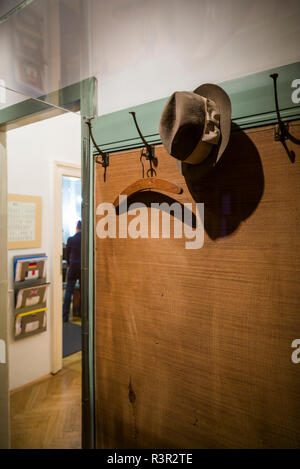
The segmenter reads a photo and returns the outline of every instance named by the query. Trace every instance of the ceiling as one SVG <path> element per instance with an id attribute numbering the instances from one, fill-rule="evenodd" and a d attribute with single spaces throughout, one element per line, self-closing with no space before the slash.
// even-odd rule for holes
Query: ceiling
<path id="1" fill-rule="evenodd" d="M 10 96 L 9 103 L 30 97 L 38 97 L 91 76 L 96 76 L 99 83 L 99 112 L 103 114 L 164 97 L 176 90 L 191 90 L 203 82 L 217 83 L 278 66 L 300 61 L 300 0 L 251 0 L 163 0 L 39 0 L 35 1 L 0 25 L 1 59 L 0 83 L 22 94 Z M 19 2 L 1 0 L 0 4 L 2 11 Z"/>

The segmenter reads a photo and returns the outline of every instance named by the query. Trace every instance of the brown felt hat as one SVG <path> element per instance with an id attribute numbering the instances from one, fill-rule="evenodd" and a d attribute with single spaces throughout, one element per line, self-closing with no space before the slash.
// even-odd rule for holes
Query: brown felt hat
<path id="1" fill-rule="evenodd" d="M 213 165 L 219 160 L 227 145 L 230 137 L 231 123 L 231 104 L 230 99 L 226 92 L 219 86 L 212 84 L 205 84 L 200 86 L 193 92 L 176 92 L 171 95 L 164 108 L 160 119 L 159 130 L 162 142 L 169 154 L 173 156 L 182 163 L 182 172 L 192 173 L 206 174 Z"/>

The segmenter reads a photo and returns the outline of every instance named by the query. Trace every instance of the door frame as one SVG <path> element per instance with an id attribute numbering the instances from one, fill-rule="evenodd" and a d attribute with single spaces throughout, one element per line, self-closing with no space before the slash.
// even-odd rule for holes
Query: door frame
<path id="1" fill-rule="evenodd" d="M 0 226 L 0 353 L 0 423 L 0 448 L 5 449 L 10 448 L 10 404 L 9 381 L 9 373 L 8 356 L 9 346 L 8 319 L 8 283 L 7 260 L 7 161 L 6 138 L 6 132 L 0 129 L 0 217 L 1 221 Z"/>
<path id="2" fill-rule="evenodd" d="M 53 264 L 52 297 L 52 363 L 51 370 L 52 374 L 55 374 L 62 369 L 63 358 L 62 321 L 62 253 L 62 180 L 63 176 L 81 178 L 81 166 L 79 165 L 58 161 L 54 161 L 53 210 L 53 226 L 54 230 L 53 235 Z"/>

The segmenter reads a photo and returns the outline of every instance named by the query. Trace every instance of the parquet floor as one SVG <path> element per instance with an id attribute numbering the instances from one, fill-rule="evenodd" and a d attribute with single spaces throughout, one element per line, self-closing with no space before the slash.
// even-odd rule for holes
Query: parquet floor
<path id="1" fill-rule="evenodd" d="M 72 449 L 81 447 L 81 351 L 64 359 L 63 368 L 57 375 L 44 378 L 37 382 L 25 386 L 21 389 L 12 392 L 11 397 L 11 448 L 16 449 Z"/>

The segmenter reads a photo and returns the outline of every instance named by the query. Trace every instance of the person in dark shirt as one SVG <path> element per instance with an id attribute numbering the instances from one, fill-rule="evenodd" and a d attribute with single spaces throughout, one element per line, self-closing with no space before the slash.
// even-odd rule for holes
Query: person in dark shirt
<path id="1" fill-rule="evenodd" d="M 66 259 L 69 267 L 67 275 L 67 281 L 65 294 L 63 306 L 63 321 L 67 323 L 69 318 L 70 306 L 72 297 L 77 280 L 81 281 L 81 221 L 78 221 L 76 228 L 76 234 L 73 236 L 68 238 L 66 248 Z"/>

